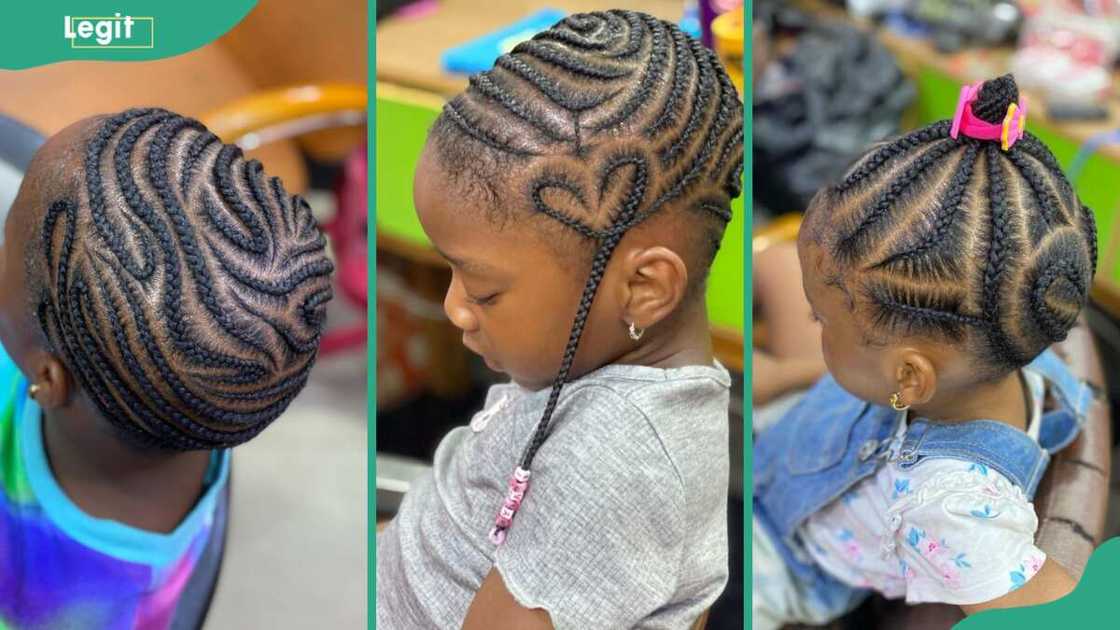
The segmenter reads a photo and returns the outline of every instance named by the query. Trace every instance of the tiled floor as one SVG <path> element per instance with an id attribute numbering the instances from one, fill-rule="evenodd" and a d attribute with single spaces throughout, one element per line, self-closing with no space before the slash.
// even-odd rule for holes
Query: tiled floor
<path id="1" fill-rule="evenodd" d="M 307 387 L 280 419 L 260 436 L 234 452 L 232 468 L 232 502 L 228 549 L 205 630 L 274 630 L 366 628 L 367 570 L 366 353 L 364 349 L 318 361 Z M 332 325 L 356 317 L 335 300 L 330 315 Z"/>

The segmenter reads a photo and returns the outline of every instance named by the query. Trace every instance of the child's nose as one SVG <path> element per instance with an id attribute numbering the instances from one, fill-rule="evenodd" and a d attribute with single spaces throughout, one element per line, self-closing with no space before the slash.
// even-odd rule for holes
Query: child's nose
<path id="1" fill-rule="evenodd" d="M 472 310 L 467 303 L 463 290 L 453 278 L 447 290 L 443 304 L 445 312 L 453 325 L 465 332 L 474 332 L 477 328 L 478 322 Z"/>

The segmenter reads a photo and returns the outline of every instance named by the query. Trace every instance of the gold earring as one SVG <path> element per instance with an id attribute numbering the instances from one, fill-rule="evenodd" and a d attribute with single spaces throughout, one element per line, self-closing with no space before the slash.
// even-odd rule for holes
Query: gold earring
<path id="1" fill-rule="evenodd" d="M 890 396 L 890 405 L 894 410 L 899 411 L 904 411 L 909 409 L 911 405 L 904 405 L 902 402 L 901 395 L 900 391 L 895 393 Z"/>
<path id="2" fill-rule="evenodd" d="M 30 384 L 28 391 L 28 395 L 33 399 L 35 399 L 41 388 L 39 384 Z"/>

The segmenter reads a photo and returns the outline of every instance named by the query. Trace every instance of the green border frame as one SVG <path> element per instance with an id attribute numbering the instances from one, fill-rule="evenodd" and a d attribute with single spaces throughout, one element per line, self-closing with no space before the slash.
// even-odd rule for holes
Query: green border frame
<path id="1" fill-rule="evenodd" d="M 1107 618 L 1111 612 L 1109 578 L 1120 574 L 1120 543 L 1112 539 L 1102 544 L 1090 559 L 1089 566 L 1074 593 L 1059 601 L 1041 606 L 983 613 L 957 624 L 959 628 L 1028 630 L 1032 628 L 1052 629 L 1080 620 L 1085 627 L 1096 627 L 1101 624 L 1089 622 Z M 367 408 L 369 419 L 367 482 L 369 535 L 368 550 L 368 590 L 367 615 L 369 628 L 376 628 L 376 310 L 367 321 L 371 350 L 367 372 Z M 753 220 L 753 170 L 752 69 L 747 60 L 753 59 L 753 42 L 751 38 L 751 24 L 744 21 L 744 172 L 747 179 L 743 191 L 745 247 L 751 235 Z M 752 258 L 744 253 L 743 286 L 744 341 L 753 339 L 752 302 L 749 298 L 753 293 Z M 371 1 L 368 5 L 369 43 L 368 85 L 376 90 L 376 3 Z M 752 425 L 752 409 L 747 391 L 752 387 L 751 348 L 744 342 L 743 395 L 743 418 L 747 426 Z M 753 504 L 744 497 L 743 576 L 751 573 L 752 551 L 746 547 L 752 538 L 750 526 L 753 516 Z M 752 462 L 753 441 L 750 431 L 744 431 L 743 469 L 744 488 L 753 487 Z M 369 171 L 366 184 L 373 189 L 376 175 L 376 124 L 367 126 Z M 749 597 L 744 593 L 743 616 L 745 628 L 751 628 Z M 369 99 L 369 118 L 376 119 L 376 97 Z M 368 282 L 371 294 L 376 295 L 376 273 L 370 273 Z M 376 226 L 376 203 L 371 201 L 369 209 L 372 225 Z M 744 0 L 745 14 L 753 15 L 751 0 Z M 376 260 L 376 239 L 370 239 L 372 258 Z"/>
<path id="2" fill-rule="evenodd" d="M 744 118 L 744 175 L 746 183 L 743 189 L 745 220 L 744 248 L 750 250 L 744 254 L 743 291 L 744 352 L 743 371 L 743 406 L 742 415 L 744 424 L 743 473 L 744 506 L 743 523 L 743 562 L 744 590 L 746 586 L 745 575 L 752 574 L 752 554 L 753 492 L 753 434 L 749 427 L 753 427 L 752 382 L 752 356 L 753 345 L 747 342 L 753 339 L 753 250 L 751 238 L 753 231 L 753 35 L 752 22 L 744 20 L 743 86 Z M 751 615 L 751 598 L 744 592 L 743 603 L 744 628 L 749 628 L 754 624 Z M 753 0 L 744 0 L 744 16 L 753 14 Z"/>
<path id="3" fill-rule="evenodd" d="M 376 307 L 371 310 L 367 308 L 367 468 L 367 544 L 367 628 L 376 629 L 376 506 L 377 398 L 377 354 Z M 367 96 L 367 190 L 374 190 L 377 166 L 376 157 L 376 125 L 368 122 L 376 119 L 376 92 L 373 99 Z M 376 90 L 376 0 L 368 0 L 367 5 L 367 47 L 368 51 L 367 76 L 367 90 Z M 368 260 L 374 261 L 373 273 L 367 273 L 368 293 L 376 298 L 376 195 L 367 195 L 369 219 L 367 225 L 373 226 L 374 233 L 367 245 L 370 250 Z"/>

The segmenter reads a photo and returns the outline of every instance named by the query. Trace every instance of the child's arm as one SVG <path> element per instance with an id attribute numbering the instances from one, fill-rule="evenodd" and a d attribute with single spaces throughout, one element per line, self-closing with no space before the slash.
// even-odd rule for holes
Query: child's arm
<path id="1" fill-rule="evenodd" d="M 766 327 L 765 347 L 755 347 L 752 354 L 752 402 L 757 405 L 764 404 L 789 391 L 808 388 L 826 372 L 821 349 L 819 325 L 811 320 L 812 310 L 803 292 L 800 266 L 796 245 L 792 243 L 781 243 L 767 248 L 754 256 L 754 296 L 759 317 Z"/>
<path id="2" fill-rule="evenodd" d="M 538 608 L 532 609 L 522 607 L 507 589 L 498 569 L 491 569 L 469 607 L 463 626 L 463 630 L 553 630 L 553 625 L 547 611 Z"/>
<path id="3" fill-rule="evenodd" d="M 821 358 L 780 358 L 757 348 L 752 353 L 752 400 L 754 405 L 762 405 L 790 391 L 808 388 L 827 371 Z"/>
<path id="4" fill-rule="evenodd" d="M 1020 588 L 994 600 L 978 604 L 961 606 L 964 613 L 970 615 L 984 610 L 1038 605 L 1050 602 L 1069 594 L 1076 586 L 1076 582 L 1063 567 L 1051 559 L 1047 559 L 1034 577 Z"/>

